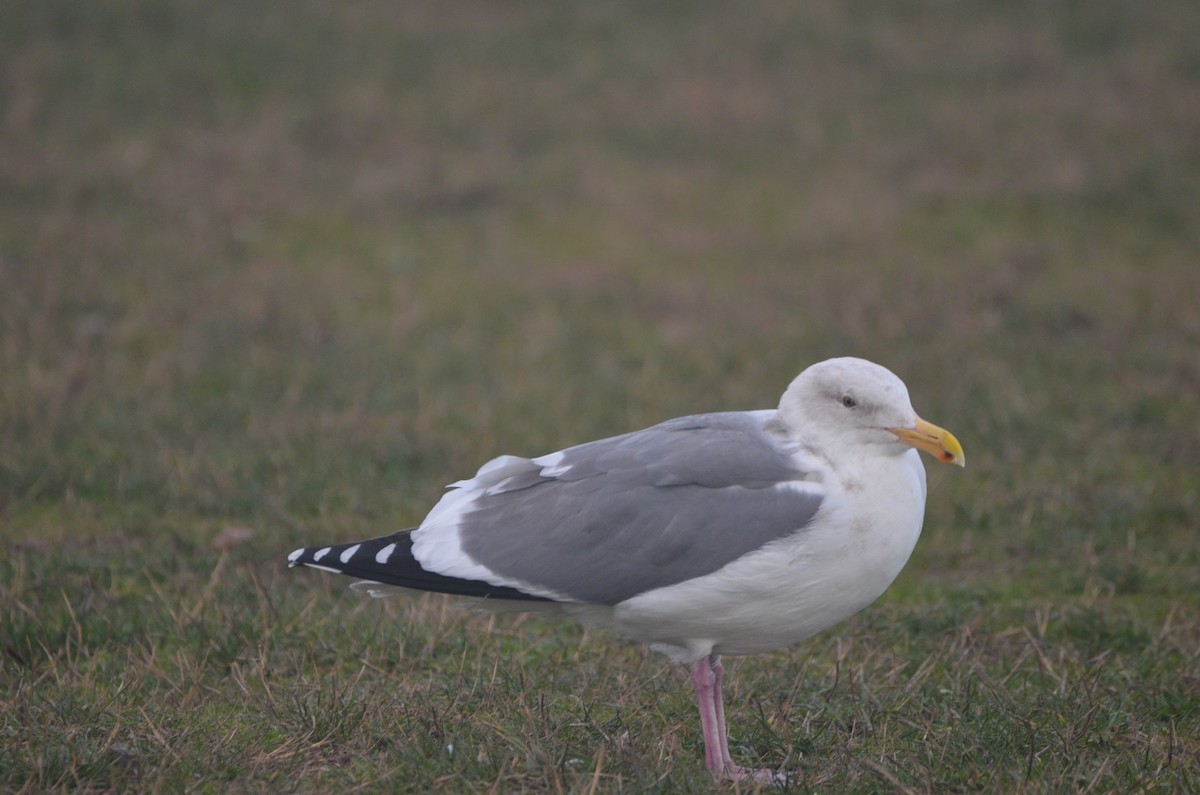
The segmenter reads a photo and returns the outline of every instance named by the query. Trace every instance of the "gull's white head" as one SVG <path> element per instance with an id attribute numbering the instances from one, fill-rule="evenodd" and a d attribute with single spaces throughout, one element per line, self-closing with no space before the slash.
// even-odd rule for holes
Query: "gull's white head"
<path id="1" fill-rule="evenodd" d="M 919 418 L 912 406 L 906 385 L 888 369 L 863 359 L 844 357 L 828 360 L 812 365 L 795 378 L 784 393 L 779 406 L 779 415 L 786 425 L 803 437 L 831 450 L 846 446 L 875 448 L 884 453 L 900 454 L 913 447 L 927 451 L 943 462 L 965 465 L 965 458 L 960 444 L 951 433 Z"/>

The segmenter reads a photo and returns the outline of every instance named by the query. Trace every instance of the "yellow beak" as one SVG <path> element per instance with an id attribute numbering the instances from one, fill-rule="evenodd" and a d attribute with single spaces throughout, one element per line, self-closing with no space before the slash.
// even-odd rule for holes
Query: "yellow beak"
<path id="1" fill-rule="evenodd" d="M 965 456 L 960 443 L 952 433 L 936 425 L 917 418 L 913 428 L 897 427 L 888 429 L 903 442 L 931 454 L 942 462 L 965 466 Z"/>

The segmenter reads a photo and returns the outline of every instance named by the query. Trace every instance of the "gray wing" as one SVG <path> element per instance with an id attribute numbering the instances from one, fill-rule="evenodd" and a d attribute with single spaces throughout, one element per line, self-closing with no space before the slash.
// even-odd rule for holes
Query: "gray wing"
<path id="1" fill-rule="evenodd" d="M 781 446 L 782 442 L 754 413 L 723 413 L 682 418 L 630 434 L 581 445 L 535 461 L 511 457 L 496 462 L 484 481 L 470 482 L 479 492 L 457 519 L 461 549 L 469 558 L 508 581 L 525 582 L 581 602 L 612 605 L 641 593 L 712 573 L 735 559 L 806 527 L 822 504 L 822 486 L 805 480 L 807 474 Z"/>

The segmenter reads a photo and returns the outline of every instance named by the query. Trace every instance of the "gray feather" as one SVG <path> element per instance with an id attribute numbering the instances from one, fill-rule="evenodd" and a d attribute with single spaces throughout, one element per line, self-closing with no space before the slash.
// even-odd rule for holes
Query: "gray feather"
<path id="1" fill-rule="evenodd" d="M 542 467 L 526 459 L 506 458 L 472 485 L 484 490 L 459 522 L 463 549 L 473 559 L 504 577 L 541 586 L 582 602 L 612 605 L 643 592 L 709 574 L 772 541 L 801 531 L 816 513 L 822 500 L 818 489 L 775 488 L 807 477 L 780 446 L 781 440 L 751 414 L 725 413 L 681 418 L 645 430 L 569 448 L 555 467 L 556 476 L 543 476 Z"/>

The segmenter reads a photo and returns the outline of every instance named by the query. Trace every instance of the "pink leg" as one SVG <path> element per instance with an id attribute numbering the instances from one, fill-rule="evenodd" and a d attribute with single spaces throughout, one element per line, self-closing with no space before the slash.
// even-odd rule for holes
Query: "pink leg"
<path id="1" fill-rule="evenodd" d="M 738 780 L 749 779 L 764 783 L 769 783 L 781 780 L 781 776 L 770 770 L 750 770 L 737 765 L 733 760 L 728 748 L 727 733 L 721 688 L 723 668 L 719 655 L 705 656 L 692 665 L 692 678 L 702 725 L 706 754 L 706 766 L 714 778 Z"/>
<path id="2" fill-rule="evenodd" d="M 726 744 L 720 716 L 720 709 L 715 698 L 717 677 L 711 665 L 711 658 L 707 656 L 693 663 L 691 670 L 692 680 L 701 721 L 706 755 L 706 766 L 714 778 L 722 778 L 725 774 L 724 748 Z"/>
<path id="3" fill-rule="evenodd" d="M 721 744 L 720 750 L 726 770 L 743 772 L 743 769 L 736 765 L 732 759 L 728 746 L 727 728 L 723 704 L 722 684 L 724 669 L 719 655 L 711 655 L 709 659 L 714 678 L 713 698 Z"/>

